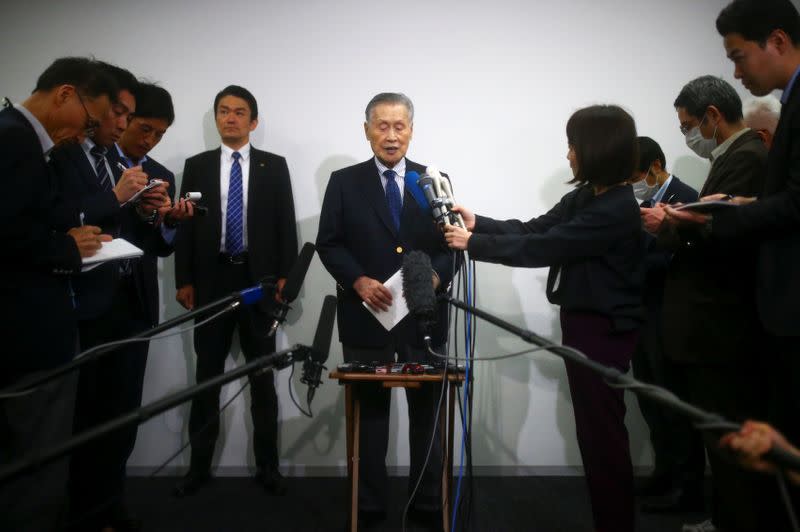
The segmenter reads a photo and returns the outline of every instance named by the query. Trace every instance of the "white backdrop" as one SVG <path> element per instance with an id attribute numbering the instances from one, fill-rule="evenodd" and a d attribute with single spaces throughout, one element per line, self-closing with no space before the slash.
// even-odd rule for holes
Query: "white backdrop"
<path id="1" fill-rule="evenodd" d="M 661 142 L 670 169 L 695 186 L 703 182 L 708 167 L 685 147 L 672 104 L 684 82 L 708 73 L 726 78 L 745 96 L 713 26 L 724 0 L 585 0 L 409 1 L 401 3 L 308 0 L 304 2 L 243 0 L 235 3 L 171 0 L 50 2 L 31 0 L 4 7 L 0 46 L 0 94 L 19 102 L 30 92 L 39 73 L 57 56 L 90 54 L 128 68 L 138 76 L 159 82 L 173 94 L 177 119 L 152 155 L 181 177 L 185 157 L 219 145 L 211 108 L 215 92 L 232 83 L 243 85 L 257 95 L 261 121 L 252 138 L 254 146 L 286 156 L 291 171 L 300 241 L 314 241 L 324 189 L 331 171 L 371 156 L 362 128 L 364 106 L 377 91 L 404 91 L 416 105 L 415 135 L 408 154 L 414 161 L 437 165 L 453 177 L 457 198 L 483 215 L 528 218 L 549 208 L 569 189 L 565 123 L 574 109 L 594 103 L 618 103 L 634 114 L 639 132 Z M 563 363 L 544 353 L 480 366 L 476 369 L 474 459 L 477 467 L 501 473 L 574 471 L 580 463 Z M 281 407 L 281 461 L 291 474 L 341 472 L 345 452 L 343 390 L 327 381 L 316 394 L 313 419 L 304 418 L 289 401 L 286 370 L 277 375 Z M 557 311 L 544 297 L 546 270 L 516 269 L 480 264 L 478 298 L 481 307 L 554 339 L 559 339 Z M 194 357 L 189 334 L 151 344 L 144 395 L 147 402 L 193 383 Z M 189 408 L 185 405 L 143 424 L 130 466 L 147 470 L 160 463 L 184 442 Z M 290 324 L 280 336 L 278 345 L 311 341 L 324 294 L 335 293 L 333 282 L 316 257 Z M 248 399 L 239 397 L 225 413 L 217 463 L 228 473 L 253 465 Z M 389 464 L 400 467 L 408 465 L 405 410 L 401 392 L 394 404 Z M 629 400 L 628 422 L 635 465 L 651 463 L 647 431 L 634 401 Z M 478 355 L 498 354 L 521 348 L 523 343 L 483 323 L 478 330 Z M 162 264 L 163 317 L 174 317 L 182 311 L 175 302 L 172 258 Z M 335 334 L 329 367 L 341 362 L 341 349 Z M 236 382 L 223 389 L 223 401 L 241 386 Z M 187 453 L 172 464 L 188 464 Z M 294 382 L 301 397 L 306 387 Z"/>

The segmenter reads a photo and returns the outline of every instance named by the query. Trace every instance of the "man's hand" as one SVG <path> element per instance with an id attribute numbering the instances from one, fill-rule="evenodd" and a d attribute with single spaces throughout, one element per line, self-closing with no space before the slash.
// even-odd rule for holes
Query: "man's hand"
<path id="1" fill-rule="evenodd" d="M 448 224 L 446 224 L 444 229 L 445 231 L 445 239 L 448 245 L 451 249 L 462 250 L 467 250 L 468 242 L 472 235 L 472 233 L 462 228 Z M 472 226 L 474 227 L 474 216 Z M 466 218 L 465 223 L 466 225 Z"/>
<path id="2" fill-rule="evenodd" d="M 382 311 L 387 311 L 392 304 L 392 293 L 380 282 L 366 276 L 360 276 L 353 284 L 354 289 L 365 303 L 375 312 Z"/>
<path id="3" fill-rule="evenodd" d="M 176 299 L 182 306 L 188 310 L 193 310 L 195 305 L 195 296 L 194 289 L 193 285 L 185 285 L 177 290 L 176 295 Z"/>
<path id="4" fill-rule="evenodd" d="M 758 199 L 755 197 L 750 197 L 736 196 L 732 198 L 726 194 L 713 194 L 700 198 L 700 201 L 721 201 L 726 200 L 733 204 L 740 205 L 745 205 L 753 202 Z"/>
<path id="5" fill-rule="evenodd" d="M 158 211 L 159 217 L 161 217 L 172 207 L 170 199 L 168 195 L 167 190 L 169 183 L 165 181 L 149 190 L 143 194 L 140 199 L 139 208 L 144 212 Z"/>
<path id="6" fill-rule="evenodd" d="M 729 449 L 735 453 L 740 464 L 749 469 L 764 472 L 770 472 L 775 471 L 775 464 L 763 458 L 765 454 L 775 447 L 777 447 L 794 454 L 800 455 L 800 451 L 791 445 L 784 436 L 768 424 L 749 420 L 745 422 L 739 432 L 728 434 L 722 437 L 719 443 L 720 447 Z M 791 476 L 795 482 L 800 482 L 800 475 L 795 473 Z"/>
<path id="7" fill-rule="evenodd" d="M 194 207 L 192 202 L 182 197 L 176 204 L 168 208 L 163 209 L 163 213 L 159 211 L 165 222 L 174 225 L 192 217 L 194 213 Z"/>
<path id="8" fill-rule="evenodd" d="M 666 223 L 670 225 L 677 226 L 705 225 L 711 218 L 710 215 L 693 212 L 689 210 L 677 210 L 671 206 L 667 205 L 664 208 L 666 215 L 662 223 Z"/>
<path id="9" fill-rule="evenodd" d="M 644 229 L 651 234 L 657 234 L 660 228 L 666 215 L 663 204 L 658 203 L 655 207 L 649 208 L 640 208 L 641 219 Z"/>
<path id="10" fill-rule="evenodd" d="M 116 195 L 117 199 L 120 204 L 127 202 L 132 196 L 147 185 L 148 179 L 148 175 L 142 171 L 142 166 L 136 166 L 125 170 L 113 189 L 114 194 Z"/>
<path id="11" fill-rule="evenodd" d="M 474 212 L 461 205 L 454 205 L 451 209 L 451 211 L 461 214 L 463 220 L 468 231 L 473 231 L 476 223 L 476 218 Z"/>
<path id="12" fill-rule="evenodd" d="M 275 301 L 279 303 L 285 303 L 282 293 L 286 283 L 287 279 L 285 278 L 279 278 L 276 283 Z"/>
<path id="13" fill-rule="evenodd" d="M 93 256 L 100 248 L 103 242 L 107 242 L 112 240 L 112 236 L 105 234 L 101 234 L 100 227 L 88 225 L 72 228 L 66 232 L 73 238 L 79 251 L 80 256 L 84 258 Z"/>

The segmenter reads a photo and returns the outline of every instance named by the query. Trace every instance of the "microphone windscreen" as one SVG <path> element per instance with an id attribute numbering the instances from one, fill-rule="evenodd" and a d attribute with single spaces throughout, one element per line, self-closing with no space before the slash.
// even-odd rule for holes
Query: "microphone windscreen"
<path id="1" fill-rule="evenodd" d="M 312 356 L 316 362 L 324 363 L 328 358 L 337 306 L 337 298 L 332 295 L 327 295 L 324 299 L 317 328 L 312 346 Z"/>
<path id="2" fill-rule="evenodd" d="M 436 299 L 433 287 L 432 274 L 433 270 L 429 256 L 423 252 L 414 250 L 403 256 L 402 273 L 402 279 L 403 293 L 410 313 L 414 316 L 420 318 L 432 319 L 435 313 Z"/>
<path id="3" fill-rule="evenodd" d="M 423 211 L 423 212 L 430 213 L 430 206 L 423 192 L 418 183 L 420 176 L 416 171 L 407 171 L 404 177 L 405 188 L 410 191 L 416 202 Z"/>
<path id="4" fill-rule="evenodd" d="M 309 267 L 315 251 L 315 246 L 311 243 L 307 242 L 303 246 L 295 263 L 287 275 L 287 279 L 282 292 L 283 300 L 288 303 L 294 301 L 298 295 Z"/>

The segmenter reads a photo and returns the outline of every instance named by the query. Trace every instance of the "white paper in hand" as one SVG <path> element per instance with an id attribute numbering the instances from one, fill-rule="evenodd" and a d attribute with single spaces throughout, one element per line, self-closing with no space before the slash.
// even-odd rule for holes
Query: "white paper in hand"
<path id="1" fill-rule="evenodd" d="M 101 247 L 96 254 L 90 257 L 86 257 L 82 259 L 82 272 L 88 271 L 107 261 L 138 257 L 143 256 L 143 251 L 120 237 L 109 242 L 102 242 Z"/>
<path id="2" fill-rule="evenodd" d="M 403 295 L 402 270 L 398 271 L 382 284 L 392 293 L 392 304 L 387 311 L 380 311 L 376 312 L 369 307 L 365 302 L 361 302 L 365 307 L 387 331 L 391 331 L 395 326 L 407 316 L 409 312 L 406 301 Z"/>

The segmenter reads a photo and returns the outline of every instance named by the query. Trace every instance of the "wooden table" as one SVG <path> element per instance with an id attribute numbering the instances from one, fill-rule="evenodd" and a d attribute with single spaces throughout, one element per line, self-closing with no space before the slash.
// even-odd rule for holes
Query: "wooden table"
<path id="1" fill-rule="evenodd" d="M 419 388 L 426 384 L 443 382 L 443 374 L 424 374 L 420 375 L 402 374 L 350 373 L 335 371 L 330 373 L 330 378 L 338 380 L 339 384 L 345 386 L 345 396 L 348 474 L 351 502 L 349 511 L 350 521 L 350 530 L 354 532 L 358 531 L 359 442 L 360 422 L 360 403 L 357 385 L 365 383 L 380 383 L 387 388 Z M 450 526 L 449 520 L 450 514 L 452 475 L 452 458 L 454 423 L 455 388 L 464 382 L 464 373 L 448 374 L 447 380 L 452 384 L 448 387 L 447 401 L 442 401 L 439 413 L 439 430 L 441 437 L 443 462 L 442 485 L 442 515 L 443 531 L 449 532 Z"/>

